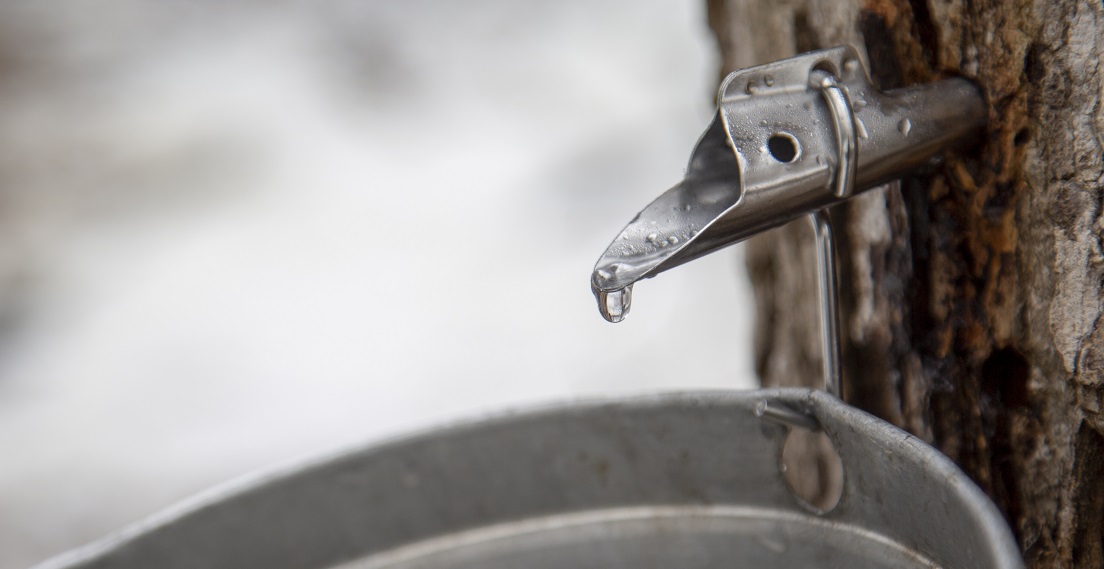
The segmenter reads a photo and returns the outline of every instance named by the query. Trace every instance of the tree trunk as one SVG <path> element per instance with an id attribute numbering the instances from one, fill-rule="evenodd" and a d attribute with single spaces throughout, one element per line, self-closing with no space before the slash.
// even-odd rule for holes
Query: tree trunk
<path id="1" fill-rule="evenodd" d="M 1104 567 L 1104 265 L 1101 179 L 1104 175 L 1101 51 L 1104 10 L 1098 0 L 976 0 L 709 0 L 709 17 L 723 54 L 723 72 L 847 42 L 865 50 L 874 80 L 884 90 L 958 74 L 978 83 L 990 108 L 990 124 L 980 149 L 949 157 L 936 172 L 860 196 L 833 211 L 839 241 L 845 400 L 922 437 L 956 461 L 1003 510 L 1031 567 Z M 806 223 L 795 223 L 748 242 L 747 261 L 757 296 L 757 368 L 765 385 L 817 385 L 820 381 L 812 234 Z"/>

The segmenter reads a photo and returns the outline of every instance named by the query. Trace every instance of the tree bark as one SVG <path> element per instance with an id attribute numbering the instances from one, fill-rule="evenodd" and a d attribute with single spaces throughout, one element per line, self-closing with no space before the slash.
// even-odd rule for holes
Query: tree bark
<path id="1" fill-rule="evenodd" d="M 948 76 L 964 76 L 978 83 L 990 108 L 990 124 L 980 147 L 967 154 L 948 156 L 939 170 L 859 197 L 833 211 L 839 242 L 845 399 L 935 445 L 955 461 L 994 499 L 1009 521 L 1030 567 L 1104 567 L 1104 262 L 1102 205 L 1104 170 L 1101 52 L 1104 45 L 1103 9 L 1099 0 L 709 0 L 709 18 L 723 56 L 723 72 L 847 42 L 864 50 L 875 82 L 884 90 Z M 746 256 L 757 299 L 756 367 L 765 385 L 818 385 L 820 381 L 812 234 L 806 223 L 796 223 L 749 242 Z"/>

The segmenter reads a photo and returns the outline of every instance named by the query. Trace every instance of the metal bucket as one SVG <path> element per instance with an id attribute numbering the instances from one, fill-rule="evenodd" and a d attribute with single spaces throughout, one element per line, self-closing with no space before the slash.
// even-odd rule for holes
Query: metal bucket
<path id="1" fill-rule="evenodd" d="M 273 569 L 342 568 L 569 568 L 594 567 L 919 568 L 974 569 L 1023 567 L 1014 542 L 997 509 L 948 459 L 917 439 L 826 394 L 802 389 L 677 394 L 559 407 L 458 426 L 343 455 L 202 499 L 142 524 L 120 535 L 47 562 L 39 568 L 262 568 Z M 763 406 L 812 416 L 832 441 L 844 465 L 843 494 L 834 510 L 818 514 L 793 496 L 780 471 L 781 450 L 790 428 L 762 417 Z"/>

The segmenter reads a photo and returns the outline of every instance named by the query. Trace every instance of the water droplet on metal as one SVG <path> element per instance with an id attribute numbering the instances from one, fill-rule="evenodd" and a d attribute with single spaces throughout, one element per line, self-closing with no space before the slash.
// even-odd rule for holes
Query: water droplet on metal
<path id="1" fill-rule="evenodd" d="M 670 236 L 667 240 L 668 244 L 674 245 L 679 243 L 679 241 L 678 237 L 674 236 Z"/>
<path id="2" fill-rule="evenodd" d="M 910 119 L 904 117 L 898 124 L 898 129 L 904 136 L 908 136 L 909 132 L 911 131 L 912 125 Z"/>
<path id="3" fill-rule="evenodd" d="M 656 233 L 649 233 L 646 238 L 647 242 L 654 244 L 657 242 L 658 236 Z"/>

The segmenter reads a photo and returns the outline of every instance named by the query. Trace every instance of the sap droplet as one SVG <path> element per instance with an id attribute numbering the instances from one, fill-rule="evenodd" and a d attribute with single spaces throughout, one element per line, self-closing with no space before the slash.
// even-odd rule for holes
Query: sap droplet
<path id="1" fill-rule="evenodd" d="M 596 295 L 601 315 L 608 321 L 612 323 L 617 323 L 622 321 L 631 309 L 632 284 L 627 287 L 610 291 L 596 291 Z"/>
<path id="2" fill-rule="evenodd" d="M 907 137 L 911 131 L 912 125 L 910 119 L 904 117 L 898 124 L 898 129 L 903 135 Z"/>

